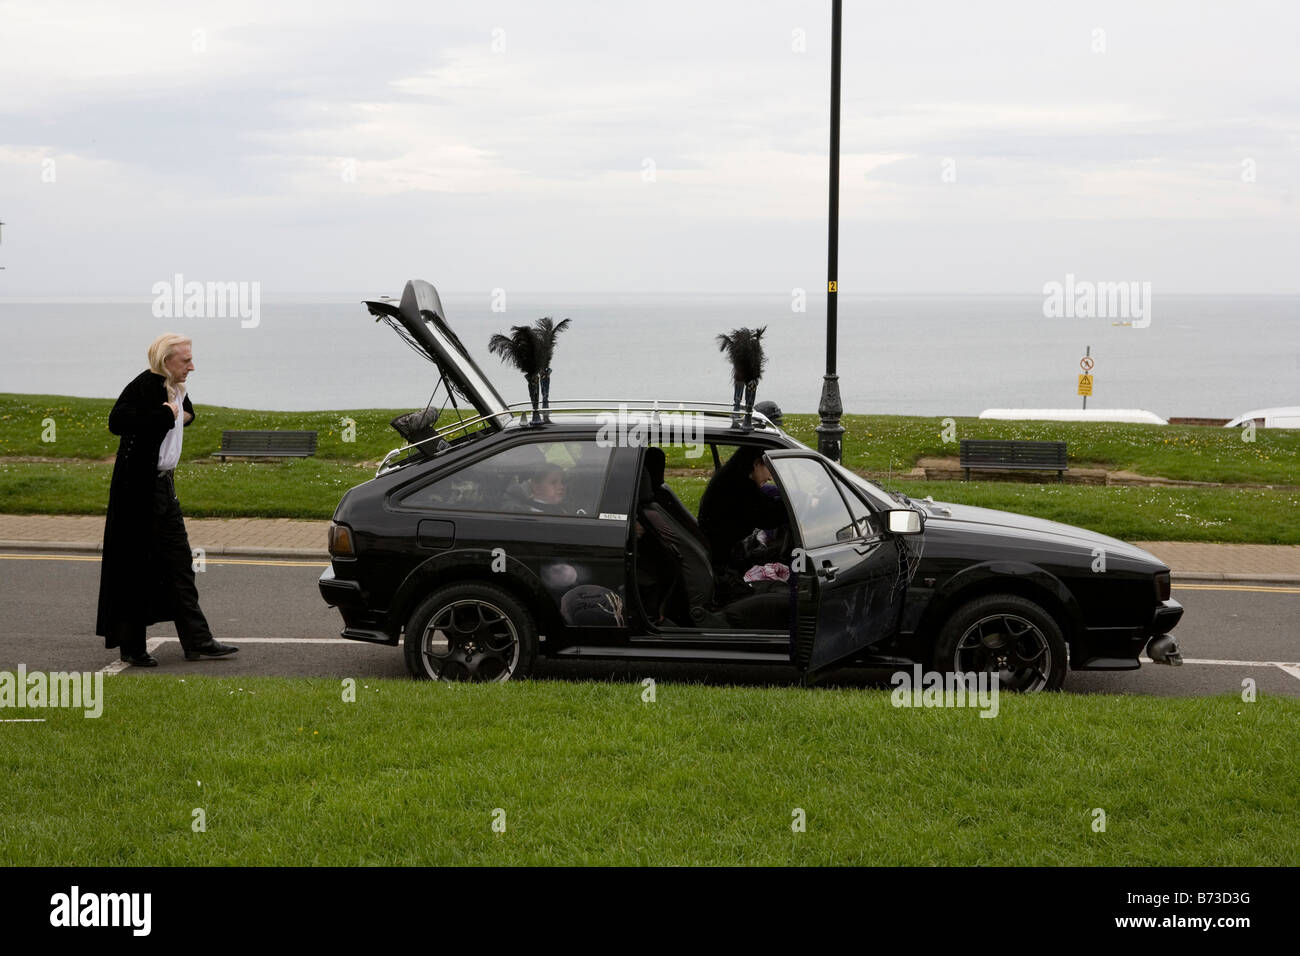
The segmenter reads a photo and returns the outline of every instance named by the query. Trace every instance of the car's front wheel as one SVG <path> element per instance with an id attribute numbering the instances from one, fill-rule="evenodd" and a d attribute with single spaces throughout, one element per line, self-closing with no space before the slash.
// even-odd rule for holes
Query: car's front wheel
<path id="1" fill-rule="evenodd" d="M 407 624 L 404 643 L 405 659 L 409 672 L 418 679 L 457 681 L 498 682 L 525 677 L 530 673 L 536 656 L 537 632 L 532 616 L 511 594 L 497 587 L 475 583 L 461 583 L 438 589 L 416 607 Z"/>
<path id="2" fill-rule="evenodd" d="M 1034 601 L 1018 595 L 996 594 L 977 598 L 959 607 L 944 624 L 939 633 L 931 663 L 932 669 L 944 673 L 968 673 L 991 672 L 999 675 L 999 689 L 1023 692 L 1052 691 L 1061 689 L 1065 679 L 1067 659 L 1066 644 L 1060 627 L 1050 614 Z"/>

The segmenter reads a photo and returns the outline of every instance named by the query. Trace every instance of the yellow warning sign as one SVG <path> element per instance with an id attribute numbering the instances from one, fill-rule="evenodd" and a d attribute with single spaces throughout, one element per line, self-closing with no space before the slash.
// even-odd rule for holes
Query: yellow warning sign
<path id="1" fill-rule="evenodd" d="M 1081 396 L 1091 396 L 1093 392 L 1093 376 L 1088 374 L 1082 374 L 1078 376 L 1078 390 L 1077 394 Z"/>
<path id="2" fill-rule="evenodd" d="M 832 293 L 837 292 L 837 281 L 833 280 L 828 280 L 828 292 Z"/>

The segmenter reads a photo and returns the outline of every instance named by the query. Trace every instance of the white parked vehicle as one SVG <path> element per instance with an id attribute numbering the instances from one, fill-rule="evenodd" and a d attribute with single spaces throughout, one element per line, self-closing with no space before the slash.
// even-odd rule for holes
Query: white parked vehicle
<path id="1" fill-rule="evenodd" d="M 1241 427 L 1252 421 L 1257 427 L 1272 428 L 1300 428 L 1300 406 L 1286 406 L 1261 409 L 1248 412 L 1227 423 L 1226 427 Z"/>

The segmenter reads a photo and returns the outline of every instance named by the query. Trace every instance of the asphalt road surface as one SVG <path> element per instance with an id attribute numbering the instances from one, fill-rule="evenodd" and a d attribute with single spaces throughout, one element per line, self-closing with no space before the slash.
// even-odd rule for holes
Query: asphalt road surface
<path id="1" fill-rule="evenodd" d="M 340 617 L 320 599 L 315 582 L 325 564 L 299 561 L 210 559 L 199 579 L 201 603 L 218 640 L 241 646 L 239 654 L 226 658 L 185 663 L 171 623 L 149 628 L 149 639 L 165 639 L 152 650 L 161 666 L 151 669 L 127 668 L 121 673 L 132 676 L 201 674 L 229 676 L 406 677 L 401 649 L 339 640 Z M 1187 610 L 1177 633 L 1186 665 L 1176 668 L 1146 662 L 1138 672 L 1068 672 L 1065 690 L 1077 693 L 1129 693 L 1167 696 L 1239 693 L 1246 677 L 1254 678 L 1259 692 L 1300 697 L 1300 588 L 1200 585 L 1175 588 L 1174 596 Z M 13 670 L 20 662 L 40 671 L 117 669 L 117 654 L 93 634 L 100 565 L 98 556 L 0 554 L 0 670 Z M 557 679 L 638 681 L 648 676 L 657 680 L 727 684 L 795 684 L 799 678 L 793 668 L 783 667 L 541 661 L 535 676 Z M 887 679 L 888 674 L 858 669 L 837 672 L 826 684 L 867 687 Z"/>

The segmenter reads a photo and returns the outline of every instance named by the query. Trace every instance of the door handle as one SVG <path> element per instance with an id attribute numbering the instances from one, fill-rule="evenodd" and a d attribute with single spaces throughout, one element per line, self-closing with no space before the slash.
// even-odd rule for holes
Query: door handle
<path id="1" fill-rule="evenodd" d="M 825 560 L 820 568 L 817 569 L 817 575 L 829 582 L 833 582 L 839 570 L 837 566 L 832 565 L 829 560 Z"/>

